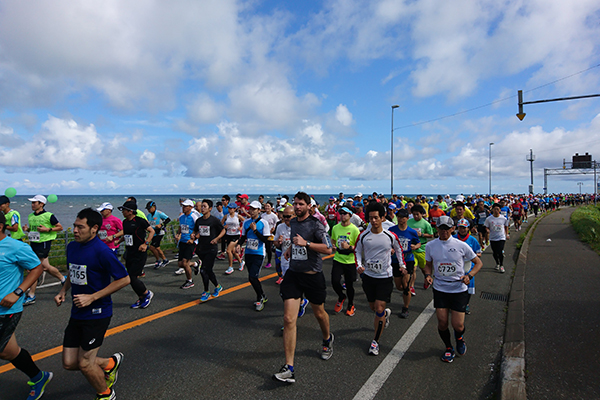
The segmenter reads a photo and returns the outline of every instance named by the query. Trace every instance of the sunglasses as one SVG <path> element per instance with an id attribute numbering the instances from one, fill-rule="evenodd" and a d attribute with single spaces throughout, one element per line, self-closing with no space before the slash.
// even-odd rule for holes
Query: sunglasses
<path id="1" fill-rule="evenodd" d="M 346 212 L 342 212 L 344 211 L 338 213 L 341 215 L 348 215 L 348 213 Z"/>
<path id="2" fill-rule="evenodd" d="M 283 215 L 283 218 L 292 218 L 292 215 Z"/>
<path id="3" fill-rule="evenodd" d="M 453 228 L 451 227 L 445 227 L 447 226 L 441 227 L 442 226 L 438 227 L 438 230 L 448 231 L 449 230 Z"/>

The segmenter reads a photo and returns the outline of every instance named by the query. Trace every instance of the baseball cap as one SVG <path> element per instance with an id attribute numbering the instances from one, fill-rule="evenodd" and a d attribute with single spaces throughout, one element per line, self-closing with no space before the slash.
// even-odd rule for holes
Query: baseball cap
<path id="1" fill-rule="evenodd" d="M 433 206 L 439 206 L 439 202 L 437 201 L 436 200 L 433 204 Z"/>
<path id="2" fill-rule="evenodd" d="M 317 204 L 314 198 L 311 198 L 311 206 L 316 206 Z"/>
<path id="3" fill-rule="evenodd" d="M 334 196 L 330 196 L 329 200 L 335 200 L 335 197 Z"/>
<path id="4" fill-rule="evenodd" d="M 469 227 L 470 225 L 468 220 L 464 218 L 458 220 L 457 225 L 459 227 Z"/>
<path id="5" fill-rule="evenodd" d="M 437 225 L 438 228 L 444 227 L 442 226 L 449 228 L 454 226 L 454 222 L 453 222 L 452 218 L 451 218 L 447 216 L 440 216 Z"/>
<path id="6" fill-rule="evenodd" d="M 156 203 L 153 201 L 149 201 L 146 205 L 146 207 L 145 207 L 147 210 L 151 208 L 152 206 L 156 206 Z"/>
<path id="7" fill-rule="evenodd" d="M 397 208 L 396 204 L 392 203 L 389 203 L 388 206 L 389 209 L 393 210 Z"/>
<path id="8" fill-rule="evenodd" d="M 359 192 L 360 193 L 357 193 L 355 197 L 363 197 L 363 194 Z"/>
<path id="9" fill-rule="evenodd" d="M 456 197 L 456 201 L 458 201 L 463 202 L 464 200 L 464 196 L 462 195 L 457 195 Z"/>
<path id="10" fill-rule="evenodd" d="M 229 203 L 227 207 L 230 208 L 234 209 L 239 207 L 237 205 L 236 203 Z"/>
<path id="11" fill-rule="evenodd" d="M 398 218 L 408 218 L 409 214 L 408 210 L 404 209 L 399 209 L 396 215 L 397 215 Z"/>
<path id="12" fill-rule="evenodd" d="M 343 211 L 351 215 L 354 213 L 350 210 L 350 209 L 346 207 L 343 207 L 339 210 L 342 211 Z"/>
<path id="13" fill-rule="evenodd" d="M 111 210 L 115 209 L 114 208 L 111 203 L 107 202 L 105 202 L 101 204 L 101 206 L 96 209 L 99 213 L 100 212 L 106 209 Z"/>
<path id="14" fill-rule="evenodd" d="M 192 206 L 193 208 L 194 204 L 193 201 L 189 199 L 187 199 L 181 203 L 183 207 L 184 206 Z"/>
<path id="15" fill-rule="evenodd" d="M 136 202 L 132 201 L 127 201 L 123 204 L 124 205 L 117 208 L 121 211 L 122 211 L 125 209 L 131 211 L 137 211 L 137 206 Z"/>
<path id="16" fill-rule="evenodd" d="M 239 196 L 241 200 L 241 198 L 249 199 L 249 196 L 247 194 L 243 194 Z"/>
<path id="17" fill-rule="evenodd" d="M 255 200 L 256 201 L 252 201 L 249 206 L 252 208 L 257 209 L 259 209 L 259 211 L 262 207 L 261 203 Z"/>
<path id="18" fill-rule="evenodd" d="M 4 195 L 0 196 L 0 205 L 8 203 L 10 203 L 10 201 L 8 197 Z"/>
<path id="19" fill-rule="evenodd" d="M 35 201 L 40 202 L 44 204 L 48 203 L 47 202 L 47 198 L 42 195 L 36 195 L 32 198 L 27 199 L 32 202 Z"/>

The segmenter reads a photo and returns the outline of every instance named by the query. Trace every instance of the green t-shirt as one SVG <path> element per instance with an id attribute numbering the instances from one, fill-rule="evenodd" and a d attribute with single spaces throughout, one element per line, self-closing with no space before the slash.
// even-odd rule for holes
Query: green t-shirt
<path id="1" fill-rule="evenodd" d="M 331 235 L 332 242 L 335 244 L 336 248 L 339 247 L 341 242 L 346 241 L 351 245 L 349 246 L 354 246 L 358 237 L 360 233 L 359 229 L 355 225 L 351 223 L 347 226 L 343 227 L 341 223 L 338 223 L 332 228 Z M 344 264 L 355 264 L 355 256 L 353 252 L 347 255 L 341 254 L 336 250 L 334 257 L 334 260 Z"/>
<path id="2" fill-rule="evenodd" d="M 22 239 L 25 235 L 26 234 L 23 232 L 20 218 L 20 214 L 15 210 L 11 210 L 11 211 L 7 213 L 5 217 L 8 226 L 9 224 L 12 228 L 12 225 L 17 224 L 18 228 L 19 229 L 15 232 L 10 231 L 10 237 L 14 239 L 18 240 Z"/>
<path id="3" fill-rule="evenodd" d="M 407 222 L 408 226 L 423 234 L 429 234 L 433 235 L 434 232 L 432 227 L 429 222 L 428 222 L 423 218 L 417 222 L 414 218 L 410 218 Z M 428 239 L 419 235 L 419 239 L 421 243 L 421 247 L 417 250 L 413 250 L 414 253 L 418 253 L 425 252 L 426 242 L 427 244 Z"/>

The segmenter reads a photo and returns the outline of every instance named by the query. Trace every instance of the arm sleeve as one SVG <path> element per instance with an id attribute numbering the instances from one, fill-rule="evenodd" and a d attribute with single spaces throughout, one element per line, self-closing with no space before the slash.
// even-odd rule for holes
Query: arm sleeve
<path id="1" fill-rule="evenodd" d="M 362 234 L 358 237 L 355 248 L 355 252 L 356 268 L 362 267 L 362 250 L 363 250 L 362 246 L 362 242 L 361 240 Z"/>

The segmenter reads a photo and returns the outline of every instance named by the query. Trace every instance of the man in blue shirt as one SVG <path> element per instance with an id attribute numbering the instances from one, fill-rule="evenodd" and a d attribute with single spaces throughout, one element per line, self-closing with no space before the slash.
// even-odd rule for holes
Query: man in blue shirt
<path id="1" fill-rule="evenodd" d="M 146 206 L 148 213 L 146 217 L 151 227 L 155 230 L 155 234 L 152 238 L 149 248 L 156 260 L 154 269 L 158 269 L 165 266 L 170 262 L 166 258 L 160 246 L 161 241 L 166 233 L 165 227 L 171 220 L 165 213 L 158 210 L 155 201 L 149 201 Z"/>
<path id="2" fill-rule="evenodd" d="M 0 359 L 6 360 L 30 377 L 28 384 L 31 388 L 28 400 L 36 400 L 42 397 L 46 386 L 53 376 L 51 372 L 40 371 L 32 359 L 28 351 L 20 347 L 17 343 L 14 331 L 20 319 L 23 309 L 23 296 L 26 290 L 32 286 L 43 272 L 43 268 L 38 258 L 29 245 L 9 237 L 5 234 L 6 224 L 5 215 L 0 212 L 0 353 Z M 30 271 L 25 279 L 24 270 Z"/>
<path id="3" fill-rule="evenodd" d="M 73 226 L 75 242 L 70 242 L 67 248 L 67 260 L 69 274 L 65 283 L 54 300 L 59 307 L 65 300 L 67 291 L 72 287 L 72 297 L 73 303 L 70 320 L 66 329 L 63 342 L 63 367 L 68 370 L 80 370 L 96 391 L 97 395 L 96 400 L 111 400 L 117 398 L 112 388 L 117 379 L 118 369 L 123 359 L 123 353 L 116 353 L 110 358 L 101 358 L 97 356 L 112 316 L 112 301 L 109 295 L 130 284 L 130 278 L 125 268 L 114 253 L 97 237 L 97 233 L 102 224 L 102 215 L 89 207 L 79 212 Z"/>

